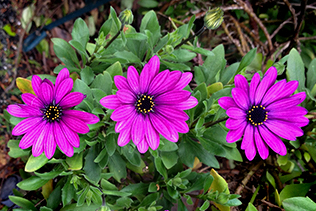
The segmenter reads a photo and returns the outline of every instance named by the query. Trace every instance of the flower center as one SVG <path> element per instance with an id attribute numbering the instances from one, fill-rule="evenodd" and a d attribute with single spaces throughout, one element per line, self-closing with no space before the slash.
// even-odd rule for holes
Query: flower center
<path id="1" fill-rule="evenodd" d="M 137 95 L 137 100 L 135 104 L 135 108 L 139 113 L 143 113 L 145 114 L 153 111 L 154 104 L 152 96 L 151 96 L 144 94 L 139 94 L 141 95 Z"/>
<path id="2" fill-rule="evenodd" d="M 53 102 L 52 104 L 45 106 L 43 118 L 47 121 L 50 122 L 57 121 L 61 118 L 62 114 L 62 110 L 60 106 L 59 105 L 55 105 Z"/>
<path id="3" fill-rule="evenodd" d="M 262 125 L 264 121 L 266 121 L 268 118 L 268 113 L 262 105 L 258 106 L 252 106 L 252 108 L 248 110 L 248 115 L 247 113 L 248 119 L 248 120 L 251 124 L 255 126 L 260 125 Z"/>

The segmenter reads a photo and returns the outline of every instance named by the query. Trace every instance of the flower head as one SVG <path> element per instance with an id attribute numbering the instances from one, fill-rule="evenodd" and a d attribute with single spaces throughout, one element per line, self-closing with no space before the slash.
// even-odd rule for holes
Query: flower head
<path id="1" fill-rule="evenodd" d="M 165 70 L 159 73 L 160 62 L 158 57 L 154 55 L 144 67 L 140 75 L 134 67 L 130 66 L 127 71 L 127 79 L 122 76 L 115 76 L 114 81 L 118 89 L 116 95 L 110 95 L 101 99 L 100 102 L 104 107 L 114 110 L 111 116 L 112 120 L 117 121 L 115 131 L 119 133 L 118 142 L 118 146 L 125 146 L 131 139 L 141 153 L 145 153 L 149 147 L 154 150 L 158 148 L 160 139 L 159 133 L 168 140 L 176 143 L 178 139 L 178 132 L 185 133 L 189 131 L 188 125 L 185 121 L 189 119 L 188 115 L 183 111 L 192 108 L 198 104 L 197 99 L 191 96 L 189 91 L 182 90 L 192 79 L 192 73 L 183 73 L 179 71 L 173 71 Z"/>
<path id="2" fill-rule="evenodd" d="M 205 15 L 204 20 L 205 23 L 204 24 L 208 29 L 212 29 L 212 30 L 216 29 L 221 25 L 223 21 L 223 17 L 224 13 L 222 9 L 220 8 L 215 8 L 208 10 Z"/>
<path id="3" fill-rule="evenodd" d="M 32 78 L 32 87 L 36 95 L 25 93 L 21 95 L 22 99 L 25 104 L 9 105 L 7 110 L 12 116 L 26 118 L 16 125 L 12 131 L 13 135 L 17 136 L 25 134 L 19 144 L 20 148 L 25 149 L 32 146 L 32 154 L 36 157 L 45 152 L 46 157 L 49 159 L 53 156 L 57 145 L 63 153 L 70 157 L 74 154 L 73 147 L 79 147 L 80 143 L 79 137 L 77 133 L 85 133 L 89 132 L 89 128 L 86 124 L 93 124 L 99 121 L 98 117 L 87 112 L 69 109 L 81 103 L 85 96 L 85 95 L 79 92 L 71 92 L 73 85 L 73 79 L 69 77 L 69 71 L 65 68 L 61 70 L 56 79 L 55 85 L 47 79 L 42 80 L 39 76 L 34 75 Z"/>
<path id="4" fill-rule="evenodd" d="M 302 136 L 303 132 L 300 127 L 306 126 L 309 121 L 304 115 L 308 113 L 305 108 L 297 106 L 306 98 L 306 93 L 302 92 L 292 95 L 298 86 L 298 81 L 294 81 L 286 82 L 286 80 L 282 80 L 274 84 L 277 77 L 277 71 L 275 67 L 271 67 L 267 71 L 261 81 L 258 72 L 254 75 L 249 86 L 245 77 L 241 75 L 235 75 L 235 88 L 232 89 L 232 97 L 223 97 L 219 99 L 219 104 L 226 112 L 229 118 L 226 122 L 226 127 L 230 129 L 227 135 L 227 142 L 231 143 L 237 141 L 243 136 L 241 145 L 241 149 L 245 150 L 246 157 L 251 161 L 255 156 L 257 151 L 262 159 L 266 159 L 269 154 L 269 147 L 278 154 L 283 155 L 287 153 L 286 147 L 280 138 L 291 140 L 296 140 L 296 137 Z"/>

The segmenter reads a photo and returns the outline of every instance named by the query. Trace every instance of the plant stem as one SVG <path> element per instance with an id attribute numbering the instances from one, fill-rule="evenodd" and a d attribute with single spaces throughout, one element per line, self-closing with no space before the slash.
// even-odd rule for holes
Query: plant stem
<path id="1" fill-rule="evenodd" d="M 225 121 L 229 118 L 228 117 L 224 117 L 226 118 L 223 118 L 213 122 L 210 122 L 204 123 L 205 128 L 207 128 L 219 123 L 223 121 Z"/>
<path id="2" fill-rule="evenodd" d="M 203 26 L 198 32 L 193 35 L 192 35 L 186 39 L 184 40 L 173 49 L 176 49 L 180 47 L 180 46 L 193 39 L 203 33 L 207 28 L 208 27 Z"/>

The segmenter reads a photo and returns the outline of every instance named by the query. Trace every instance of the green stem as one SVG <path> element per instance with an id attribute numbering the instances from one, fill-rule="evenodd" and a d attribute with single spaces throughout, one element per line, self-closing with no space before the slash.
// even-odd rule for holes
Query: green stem
<path id="1" fill-rule="evenodd" d="M 180 47 L 180 46 L 193 39 L 203 33 L 207 28 L 208 27 L 203 26 L 198 32 L 193 35 L 192 35 L 186 39 L 184 40 L 173 49 L 176 49 Z"/>
<path id="2" fill-rule="evenodd" d="M 223 121 L 225 121 L 229 118 L 228 117 L 224 117 L 226 118 L 223 118 L 213 122 L 210 122 L 204 123 L 205 128 L 207 128 L 219 123 Z"/>

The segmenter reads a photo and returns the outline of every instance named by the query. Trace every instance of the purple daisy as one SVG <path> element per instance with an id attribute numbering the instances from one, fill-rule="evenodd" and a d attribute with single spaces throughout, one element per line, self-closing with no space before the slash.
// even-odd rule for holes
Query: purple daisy
<path id="1" fill-rule="evenodd" d="M 305 108 L 297 106 L 304 101 L 306 94 L 302 92 L 292 95 L 298 86 L 298 81 L 291 81 L 287 83 L 285 79 L 275 83 L 277 76 L 277 71 L 275 67 L 271 67 L 267 71 L 261 81 L 258 72 L 254 75 L 249 86 L 245 77 L 241 75 L 235 75 L 235 88 L 232 89 L 232 97 L 223 97 L 218 100 L 219 104 L 223 109 L 227 110 L 226 113 L 229 117 L 226 123 L 226 127 L 230 130 L 227 135 L 227 142 L 231 143 L 237 141 L 243 136 L 241 145 L 241 149 L 245 150 L 246 157 L 251 161 L 255 156 L 257 151 L 262 159 L 266 159 L 269 154 L 269 147 L 275 152 L 281 155 L 286 155 L 287 151 L 286 147 L 280 137 L 294 141 L 298 137 L 303 135 L 303 131 L 300 127 L 306 126 L 310 121 L 304 115 L 308 113 Z"/>
<path id="2" fill-rule="evenodd" d="M 110 95 L 101 99 L 100 102 L 103 106 L 109 109 L 115 109 L 110 118 L 116 122 L 115 131 L 119 133 L 118 142 L 118 146 L 125 146 L 131 139 L 141 153 L 145 153 L 149 147 L 154 150 L 158 148 L 160 140 L 159 133 L 168 140 L 172 142 L 177 142 L 179 137 L 178 132 L 187 133 L 190 129 L 185 121 L 190 118 L 183 110 L 190 109 L 197 105 L 198 101 L 192 96 L 190 92 L 182 89 L 189 84 L 192 78 L 192 73 L 183 73 L 179 71 L 173 71 L 165 70 L 159 73 L 160 63 L 158 56 L 153 56 L 144 67 L 140 75 L 134 67 L 130 66 L 127 71 L 127 79 L 122 76 L 115 76 L 114 81 L 118 89 L 116 95 Z"/>
<path id="3" fill-rule="evenodd" d="M 25 104 L 9 105 L 7 109 L 8 112 L 15 117 L 26 118 L 16 125 L 12 131 L 13 135 L 17 136 L 25 134 L 19 144 L 20 148 L 25 149 L 33 146 L 32 151 L 33 156 L 37 157 L 43 153 L 44 151 L 47 158 L 50 159 L 54 154 L 57 144 L 61 151 L 69 157 L 73 156 L 74 151 L 72 147 L 79 147 L 80 143 L 79 137 L 77 133 L 88 133 L 89 131 L 87 124 L 93 124 L 98 122 L 99 118 L 96 116 L 87 112 L 69 109 L 81 103 L 85 96 L 85 95 L 79 92 L 71 92 L 73 85 L 73 79 L 69 77 L 69 70 L 65 68 L 61 70 L 56 79 L 55 85 L 47 79 L 42 80 L 39 76 L 34 75 L 32 78 L 32 87 L 36 96 L 30 93 L 25 93 L 21 95 L 22 99 Z"/>

